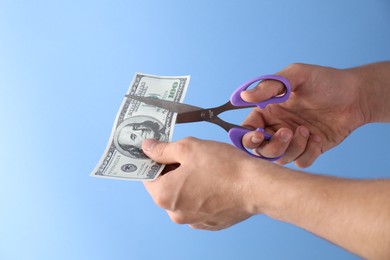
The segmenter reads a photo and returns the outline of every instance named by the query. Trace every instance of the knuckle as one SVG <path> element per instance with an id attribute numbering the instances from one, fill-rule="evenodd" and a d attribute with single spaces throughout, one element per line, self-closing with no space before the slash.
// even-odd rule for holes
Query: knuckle
<path id="1" fill-rule="evenodd" d="M 192 143 L 197 141 L 198 139 L 194 137 L 187 137 L 183 139 L 182 138 L 182 143 L 187 144 L 185 145 L 190 145 Z"/>
<path id="2" fill-rule="evenodd" d="M 190 224 L 189 227 L 196 230 L 200 230 L 205 229 L 203 225 L 195 224 Z"/>
<path id="3" fill-rule="evenodd" d="M 266 157 L 276 157 L 281 155 L 282 154 L 280 150 L 281 150 L 280 147 L 276 146 L 270 146 L 267 151 L 266 155 L 268 156 Z"/>
<path id="4" fill-rule="evenodd" d="M 212 226 L 206 225 L 208 224 L 196 223 L 198 224 L 194 224 L 188 225 L 193 229 L 201 230 L 214 231 L 218 231 L 224 228 L 225 227 Z"/>
<path id="5" fill-rule="evenodd" d="M 195 141 L 196 142 L 197 139 L 193 137 L 187 137 L 183 139 L 182 139 L 176 143 L 176 150 L 180 153 L 187 153 L 191 148 L 191 147 Z"/>
<path id="6" fill-rule="evenodd" d="M 195 224 L 191 224 L 188 226 L 195 230 L 208 230 L 207 226 L 201 223 L 197 223 Z"/>
<path id="7" fill-rule="evenodd" d="M 170 209 L 172 204 L 170 196 L 164 193 L 163 193 L 156 196 L 154 197 L 154 201 L 157 206 L 164 209 Z"/>
<path id="8" fill-rule="evenodd" d="M 155 147 L 153 151 L 154 154 L 159 157 L 162 157 L 164 154 L 165 149 L 167 145 L 167 143 L 161 143 Z"/>
<path id="9" fill-rule="evenodd" d="M 173 223 L 174 222 L 176 224 L 187 224 L 189 223 L 188 219 L 185 215 L 181 213 L 174 212 L 170 214 L 170 217 Z"/>
<path id="10" fill-rule="evenodd" d="M 188 151 L 188 146 L 185 141 L 181 141 L 177 143 L 175 147 L 175 151 L 179 154 L 186 154 Z"/>
<path id="11" fill-rule="evenodd" d="M 303 63 L 291 63 L 293 64 L 289 64 L 286 68 L 287 70 L 298 71 L 302 69 L 303 69 L 304 65 L 305 66 L 307 65 Z"/>

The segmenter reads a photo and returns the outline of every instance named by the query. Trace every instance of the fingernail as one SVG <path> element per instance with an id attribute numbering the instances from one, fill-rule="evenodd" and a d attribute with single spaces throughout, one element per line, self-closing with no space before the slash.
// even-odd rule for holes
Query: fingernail
<path id="1" fill-rule="evenodd" d="M 251 137 L 251 142 L 254 144 L 259 144 L 261 141 L 261 139 L 255 136 Z"/>
<path id="2" fill-rule="evenodd" d="M 253 89 L 249 89 L 245 90 L 245 92 L 252 93 L 256 92 L 257 89 L 255 88 L 251 88 Z"/>
<path id="3" fill-rule="evenodd" d="M 290 141 L 291 137 L 292 137 L 292 133 L 289 131 L 282 131 L 281 134 L 281 139 L 283 142 L 287 142 Z"/>
<path id="4" fill-rule="evenodd" d="M 305 127 L 301 127 L 300 129 L 300 133 L 303 137 L 308 138 L 310 134 L 309 130 Z"/>
<path id="5" fill-rule="evenodd" d="M 147 139 L 143 141 L 142 147 L 143 151 L 147 152 L 151 152 L 156 145 L 157 145 L 159 141 L 157 140 L 151 139 Z"/>

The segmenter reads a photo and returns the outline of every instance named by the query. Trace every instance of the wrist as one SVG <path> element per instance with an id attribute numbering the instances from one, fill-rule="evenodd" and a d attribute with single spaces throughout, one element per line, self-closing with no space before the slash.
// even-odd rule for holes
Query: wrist
<path id="1" fill-rule="evenodd" d="M 288 183 L 295 171 L 278 165 L 277 164 L 257 159 L 253 159 L 252 163 L 247 163 L 247 170 L 251 176 L 248 179 L 247 185 L 244 185 L 245 189 L 244 203 L 247 203 L 246 208 L 252 215 L 263 214 L 267 215 L 273 218 L 279 219 L 277 216 L 280 208 L 284 208 L 283 204 L 290 199 L 293 194 L 294 193 L 286 192 L 289 185 Z"/>
<path id="2" fill-rule="evenodd" d="M 388 101 L 390 97 L 390 62 L 383 62 L 379 63 L 375 63 L 346 70 L 353 74 L 353 82 L 358 90 L 359 94 L 359 99 L 358 101 L 364 116 L 364 124 L 375 122 L 390 122 L 390 106 Z"/>

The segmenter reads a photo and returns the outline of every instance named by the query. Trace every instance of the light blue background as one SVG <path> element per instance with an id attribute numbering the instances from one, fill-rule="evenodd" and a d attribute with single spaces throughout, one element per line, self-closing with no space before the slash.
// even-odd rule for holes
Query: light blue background
<path id="1" fill-rule="evenodd" d="M 292 62 L 302 62 L 343 68 L 390 59 L 390 4 L 389 0 L 263 1 L 140 1 L 98 0 L 90 1 L 0 0 L 0 118 L 1 122 L 0 225 L 0 260 L 93 259 L 306 259 L 356 259 L 357 257 L 299 228 L 262 216 L 256 216 L 229 229 L 217 232 L 193 230 L 187 226 L 173 224 L 165 212 L 155 205 L 141 183 L 92 178 L 89 174 L 102 155 L 118 108 L 135 72 L 142 72 L 160 75 L 192 75 L 185 102 L 200 106 L 212 106 L 225 102 L 240 83 L 254 76 L 277 72 Z M 308 171 L 355 178 L 390 177 L 389 124 L 370 124 L 356 131 L 341 145 L 322 156 Z M 201 123 L 189 125 L 177 125 L 173 140 L 188 136 L 229 142 L 225 132 L 216 126 Z M 245 117 L 246 111 L 225 115 L 229 120 L 239 122 Z"/>

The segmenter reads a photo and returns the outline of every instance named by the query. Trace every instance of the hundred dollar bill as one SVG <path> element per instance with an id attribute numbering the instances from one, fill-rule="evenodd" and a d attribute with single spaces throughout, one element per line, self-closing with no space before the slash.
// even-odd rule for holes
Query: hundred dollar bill
<path id="1" fill-rule="evenodd" d="M 143 139 L 157 139 L 161 141 L 170 141 L 172 136 L 176 119 L 176 114 L 163 109 L 148 105 L 132 99 L 125 97 L 117 114 L 107 146 L 99 162 L 90 176 L 134 180 L 154 180 L 160 174 L 165 166 L 155 162 L 146 156 L 141 149 Z M 189 84 L 190 76 L 158 76 L 139 73 L 136 73 L 128 89 L 126 95 L 134 95 L 152 97 L 177 102 L 183 102 Z"/>

